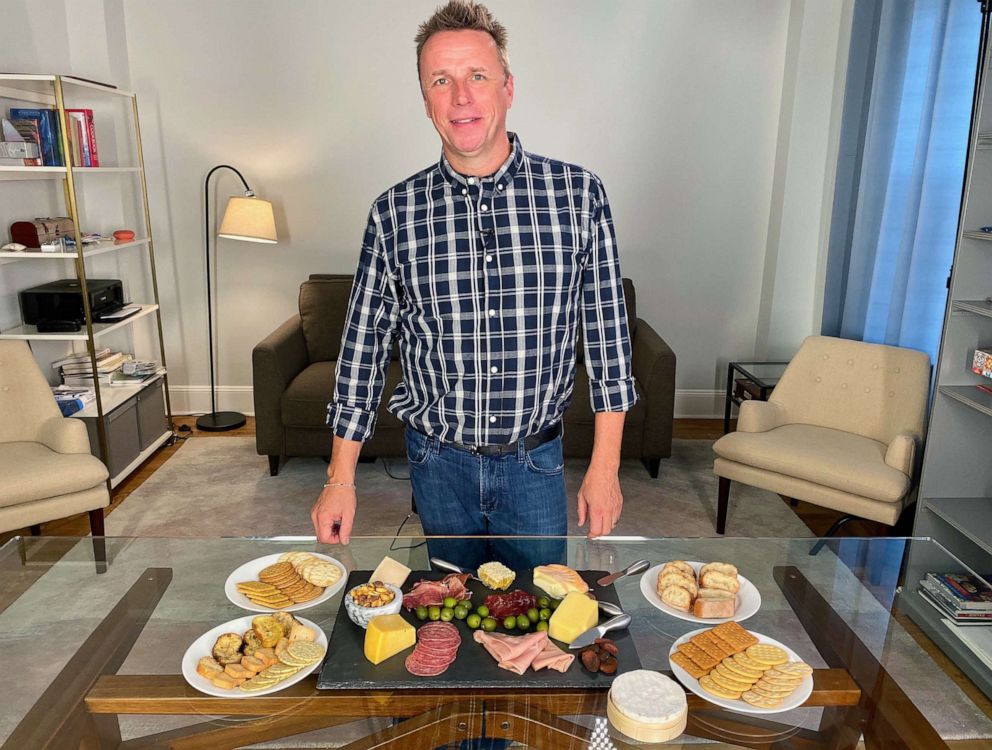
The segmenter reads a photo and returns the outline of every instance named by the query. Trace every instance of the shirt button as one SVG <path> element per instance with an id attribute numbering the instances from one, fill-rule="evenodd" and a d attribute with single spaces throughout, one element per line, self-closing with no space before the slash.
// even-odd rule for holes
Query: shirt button
<path id="1" fill-rule="evenodd" d="M 496 366 L 492 366 L 490 371 L 495 374 L 496 373 L 498 372 L 498 367 Z"/>
<path id="2" fill-rule="evenodd" d="M 470 185 L 475 185 L 476 181 L 474 177 L 468 177 L 466 182 Z"/>
<path id="3" fill-rule="evenodd" d="M 497 419 L 494 415 L 489 418 L 489 422 L 492 423 L 496 423 Z"/>
<path id="4" fill-rule="evenodd" d="M 488 315 L 491 317 L 495 317 L 496 316 L 496 312 L 495 309 L 491 309 L 488 311 Z"/>
<path id="5" fill-rule="evenodd" d="M 497 189 L 500 191 L 503 191 L 504 189 L 504 185 L 501 183 L 497 185 Z"/>
<path id="6" fill-rule="evenodd" d="M 485 257 L 485 259 L 487 262 L 491 262 L 493 260 L 493 256 L 491 254 L 487 254 Z"/>
<path id="7" fill-rule="evenodd" d="M 487 211 L 489 209 L 488 208 L 487 204 L 481 204 L 480 206 L 480 210 L 483 212 Z"/>
<path id="8" fill-rule="evenodd" d="M 462 196 L 467 195 L 468 192 L 467 189 L 463 188 L 461 191 Z"/>

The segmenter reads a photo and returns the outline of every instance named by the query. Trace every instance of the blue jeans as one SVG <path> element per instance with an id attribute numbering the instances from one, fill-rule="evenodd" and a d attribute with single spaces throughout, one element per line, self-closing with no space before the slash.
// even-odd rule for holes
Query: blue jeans
<path id="1" fill-rule="evenodd" d="M 465 539 L 432 539 L 428 541 L 429 554 L 473 571 L 486 561 L 500 561 L 520 575 L 521 571 L 545 564 L 566 562 L 566 543 L 564 539 L 525 539 L 526 536 L 565 536 L 567 532 L 567 499 L 564 482 L 564 463 L 560 436 L 528 452 L 519 440 L 516 452 L 500 456 L 480 456 L 452 446 L 407 427 L 406 432 L 407 454 L 414 497 L 422 526 L 427 536 L 488 536 L 517 538 Z M 496 739 L 467 739 L 460 744 L 461 750 L 503 750 L 511 743 Z"/>
<path id="2" fill-rule="evenodd" d="M 407 427 L 406 440 L 413 493 L 422 526 L 427 536 L 468 536 L 519 537 L 514 539 L 494 538 L 487 540 L 431 540 L 428 545 L 430 555 L 473 570 L 483 563 L 498 560 L 517 572 L 545 564 L 566 562 L 566 544 L 564 539 L 525 539 L 526 536 L 565 536 L 567 532 L 567 499 L 564 482 L 564 464 L 560 436 L 529 451 L 518 440 L 516 452 L 500 456 L 480 456 L 452 446 Z"/>

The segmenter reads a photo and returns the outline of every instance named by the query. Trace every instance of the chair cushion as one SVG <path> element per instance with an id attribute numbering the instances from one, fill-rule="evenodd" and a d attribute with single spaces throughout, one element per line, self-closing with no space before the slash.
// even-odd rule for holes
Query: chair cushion
<path id="1" fill-rule="evenodd" d="M 714 443 L 713 449 L 721 458 L 880 501 L 897 502 L 909 491 L 910 479 L 905 474 L 885 464 L 886 446 L 880 442 L 854 434 L 817 426 L 790 424 L 762 433 L 733 432 Z"/>
<path id="2" fill-rule="evenodd" d="M 326 427 L 326 407 L 333 397 L 336 361 L 323 361 L 310 364 L 291 381 L 281 397 L 282 419 L 283 425 L 289 427 Z M 388 367 L 385 386 L 377 413 L 378 424 L 399 424 L 398 420 L 388 412 L 386 407 L 396 385 L 401 380 L 401 367 L 399 361 L 391 360 Z"/>
<path id="3" fill-rule="evenodd" d="M 33 442 L 0 443 L 0 508 L 82 491 L 98 486 L 108 478 L 108 470 L 100 460 L 89 454 L 60 454 L 39 443 Z"/>
<path id="4" fill-rule="evenodd" d="M 353 279 L 350 275 L 324 278 L 312 278 L 300 286 L 299 305 L 301 323 L 310 361 L 315 362 L 335 360 L 339 354 L 341 341 Z"/>

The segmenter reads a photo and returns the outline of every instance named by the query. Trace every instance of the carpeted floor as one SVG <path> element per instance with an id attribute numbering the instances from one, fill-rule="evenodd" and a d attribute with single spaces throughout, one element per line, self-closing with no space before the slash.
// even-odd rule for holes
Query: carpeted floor
<path id="1" fill-rule="evenodd" d="M 191 438 L 107 518 L 107 533 L 116 536 L 165 536 L 240 537 L 313 534 L 308 513 L 325 479 L 327 463 L 318 458 L 295 458 L 287 462 L 276 477 L 269 477 L 266 457 L 256 455 L 253 438 Z M 625 461 L 620 473 L 625 502 L 623 515 L 613 534 L 655 537 L 714 537 L 717 480 L 712 472 L 711 442 L 696 440 L 675 440 L 672 457 L 662 463 L 659 479 L 651 479 L 639 461 Z M 355 534 L 394 534 L 410 510 L 410 483 L 388 477 L 382 461 L 358 466 L 359 505 Z M 728 519 L 728 537 L 809 537 L 809 529 L 777 495 L 735 484 Z M 566 481 L 571 499 L 576 496 L 587 464 L 580 459 L 566 461 Z M 406 477 L 407 466 L 399 459 L 388 462 L 391 474 Z M 422 533 L 415 515 L 403 528 L 403 535 Z M 570 505 L 570 533 L 579 533 L 574 500 Z"/>

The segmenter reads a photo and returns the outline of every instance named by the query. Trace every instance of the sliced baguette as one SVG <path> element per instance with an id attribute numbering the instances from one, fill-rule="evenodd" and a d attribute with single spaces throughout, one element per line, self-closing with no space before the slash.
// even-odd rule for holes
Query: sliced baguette
<path id="1" fill-rule="evenodd" d="M 700 569 L 699 575 L 701 576 L 705 573 L 711 571 L 717 571 L 736 578 L 738 575 L 738 569 L 732 564 L 721 562 L 709 562 Z"/>
<path id="2" fill-rule="evenodd" d="M 726 591 L 710 589 L 700 589 L 699 594 L 693 604 L 693 613 L 696 617 L 705 618 L 728 618 L 734 616 L 736 609 L 736 594 Z"/>
<path id="3" fill-rule="evenodd" d="M 695 579 L 675 571 L 670 571 L 659 574 L 656 589 L 659 593 L 665 588 L 671 585 L 675 585 L 680 586 L 688 590 L 694 599 L 698 591 L 698 586 Z"/>
<path id="4" fill-rule="evenodd" d="M 660 597 L 663 603 L 674 608 L 684 612 L 688 612 L 692 609 L 693 603 L 693 596 L 688 590 L 679 585 L 672 584 L 662 589 L 660 593 Z"/>
<path id="5" fill-rule="evenodd" d="M 680 560 L 674 560 L 664 564 L 660 572 L 661 575 L 671 570 L 678 571 L 685 575 L 695 579 L 696 575 L 695 570 L 687 562 Z"/>
<path id="6" fill-rule="evenodd" d="M 701 589 L 718 589 L 727 591 L 736 594 L 740 588 L 740 584 L 736 575 L 732 576 L 716 570 L 710 570 L 700 575 L 699 584 Z"/>

